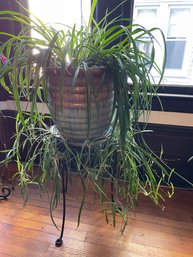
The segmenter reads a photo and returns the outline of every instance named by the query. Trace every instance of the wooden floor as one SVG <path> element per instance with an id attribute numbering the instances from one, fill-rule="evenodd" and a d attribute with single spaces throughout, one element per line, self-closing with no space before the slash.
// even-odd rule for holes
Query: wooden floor
<path id="1" fill-rule="evenodd" d="M 68 257 L 142 257 L 188 257 L 193 256 L 193 191 L 183 190 L 176 190 L 176 195 L 165 203 L 166 207 L 164 211 L 153 205 L 147 198 L 143 197 L 140 199 L 139 204 L 135 211 L 131 212 L 127 229 L 122 237 L 120 233 L 121 222 L 118 220 L 116 228 L 113 228 L 112 224 L 106 224 L 104 217 L 99 214 L 97 204 L 93 206 L 93 199 L 91 194 L 88 195 L 79 228 L 77 228 L 77 215 L 80 202 L 80 192 L 78 181 L 69 186 L 67 197 L 67 213 L 63 244 L 60 248 L 55 248 L 55 240 L 59 237 L 59 232 L 54 226 L 51 221 L 49 211 L 49 200 L 47 195 L 45 194 L 40 198 L 38 190 L 33 187 L 30 191 L 30 196 L 26 206 L 23 206 L 23 201 L 17 188 L 12 193 L 8 200 L 0 201 L 0 256 L 3 257 L 59 257 L 63 256 Z M 56 223 L 60 225 L 61 221 L 62 207 L 62 203 L 54 214 Z"/>

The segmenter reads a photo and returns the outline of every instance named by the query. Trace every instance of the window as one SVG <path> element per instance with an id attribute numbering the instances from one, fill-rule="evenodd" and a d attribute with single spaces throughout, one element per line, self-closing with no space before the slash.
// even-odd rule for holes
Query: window
<path id="1" fill-rule="evenodd" d="M 90 11 L 90 0 L 73 0 L 69 1 L 61 0 L 28 0 L 29 2 L 29 8 L 32 13 L 39 18 L 45 23 L 49 23 L 50 24 L 57 29 L 61 27 L 61 24 L 72 26 L 76 23 L 77 28 L 78 27 L 84 24 L 88 19 Z"/>
<path id="2" fill-rule="evenodd" d="M 164 84 L 184 85 L 189 85 L 193 86 L 193 34 L 190 27 L 193 22 L 193 2 L 183 0 L 179 1 L 173 0 L 164 1 L 154 0 L 135 0 L 134 11 L 134 23 L 142 24 L 145 28 L 160 27 L 164 33 L 166 38 L 167 56 L 166 68 Z M 159 65 L 159 55 L 157 61 Z M 148 52 L 148 49 L 143 49 L 147 52 Z"/>

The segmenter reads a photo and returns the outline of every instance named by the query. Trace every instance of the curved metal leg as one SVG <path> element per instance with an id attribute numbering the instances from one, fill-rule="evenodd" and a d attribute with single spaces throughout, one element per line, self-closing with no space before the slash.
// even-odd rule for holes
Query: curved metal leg
<path id="1" fill-rule="evenodd" d="M 7 187 L 2 187 L 1 192 L 2 190 L 2 194 L 0 194 L 0 200 L 4 200 L 8 198 L 7 197 L 11 194 L 11 189 Z"/>
<path id="2" fill-rule="evenodd" d="M 61 233 L 59 238 L 55 241 L 55 245 L 56 247 L 60 247 L 62 245 L 62 241 L 64 230 L 65 223 L 66 209 L 66 195 L 68 183 L 68 174 L 67 170 L 65 171 L 61 171 L 62 185 L 63 202 L 63 216 L 62 220 Z"/>

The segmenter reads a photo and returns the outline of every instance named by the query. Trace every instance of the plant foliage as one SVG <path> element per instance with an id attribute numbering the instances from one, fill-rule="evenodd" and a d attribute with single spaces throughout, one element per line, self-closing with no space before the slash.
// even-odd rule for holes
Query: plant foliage
<path id="1" fill-rule="evenodd" d="M 90 181 L 106 207 L 101 212 L 107 216 L 111 212 L 115 225 L 117 213 L 123 217 L 123 231 L 127 222 L 128 211 L 136 202 L 140 193 L 149 196 L 155 204 L 159 204 L 159 200 L 164 200 L 166 192 L 161 189 L 162 184 L 168 185 L 172 195 L 173 187 L 170 178 L 172 172 L 163 161 L 150 150 L 143 139 L 145 124 L 141 129 L 138 122 L 140 117 L 147 114 L 151 109 L 151 103 L 162 80 L 165 66 L 165 41 L 163 33 L 159 28 L 146 29 L 140 24 L 131 24 L 129 18 L 127 26 L 119 25 L 119 17 L 107 22 L 112 12 L 106 14 L 104 18 L 98 22 L 93 18 L 97 0 L 92 2 L 89 22 L 80 28 L 63 25 L 63 29 L 58 31 L 51 26 L 45 24 L 22 6 L 26 14 L 6 10 L 0 11 L 0 20 L 9 20 L 23 24 L 23 29 L 18 36 L 1 32 L 0 33 L 9 36 L 8 40 L 0 46 L 0 51 L 6 58 L 0 68 L 1 83 L 13 98 L 17 107 L 16 128 L 13 147 L 8 150 L 4 164 L 14 160 L 17 162 L 19 182 L 23 194 L 26 198 L 27 186 L 32 183 L 39 185 L 40 189 L 44 189 L 47 180 L 53 180 L 54 186 L 53 195 L 51 199 L 51 211 L 56 207 L 60 198 L 61 187 L 60 164 L 70 173 L 73 169 L 77 171 L 72 173 L 80 177 L 84 191 L 77 222 L 80 222 L 80 215 L 83 207 L 87 188 L 86 183 Z M 59 68 L 66 71 L 70 65 L 75 68 L 74 82 L 80 70 L 83 68 L 88 79 L 90 74 L 89 69 L 96 66 L 106 66 L 112 75 L 114 86 L 114 104 L 111 124 L 108 132 L 102 140 L 95 139 L 85 141 L 80 147 L 72 147 L 68 139 L 58 137 L 50 131 L 50 120 L 55 118 L 40 112 L 38 105 L 41 101 L 47 105 L 48 99 L 47 74 L 50 66 Z M 155 60 L 156 53 L 155 48 L 155 32 L 160 34 L 159 43 L 164 51 L 162 66 L 158 67 Z M 140 50 L 139 46 L 141 43 L 151 47 L 151 53 L 147 54 Z M 33 169 L 34 165 L 40 165 L 41 171 L 37 176 L 33 175 Z M 105 190 L 104 183 L 110 183 L 112 188 L 110 196 Z M 40 37 L 35 38 L 30 35 L 32 28 Z M 154 81 L 153 72 L 159 74 L 158 82 Z M 21 108 L 24 100 L 27 104 L 26 112 Z M 9 77 L 9 85 L 5 80 L 5 76 Z"/>

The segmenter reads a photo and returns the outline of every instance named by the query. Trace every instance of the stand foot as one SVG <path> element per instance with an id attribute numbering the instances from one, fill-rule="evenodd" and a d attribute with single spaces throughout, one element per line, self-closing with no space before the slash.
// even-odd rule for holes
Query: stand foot
<path id="1" fill-rule="evenodd" d="M 2 188 L 1 190 L 3 194 L 0 194 L 0 200 L 4 200 L 8 198 L 7 197 L 11 194 L 11 189 L 10 189 L 7 187 L 2 187 Z"/>
<path id="2" fill-rule="evenodd" d="M 66 171 L 62 170 L 61 173 L 62 182 L 62 186 L 63 202 L 63 215 L 62 220 L 61 233 L 59 238 L 55 241 L 55 245 L 56 247 L 60 247 L 61 246 L 63 241 L 62 241 L 64 230 L 65 223 L 66 209 L 66 195 L 68 183 L 68 173 L 66 169 Z"/>
<path id="3" fill-rule="evenodd" d="M 63 241 L 62 242 L 62 238 L 58 238 L 55 242 L 55 246 L 58 247 L 60 247 L 61 246 Z"/>

